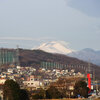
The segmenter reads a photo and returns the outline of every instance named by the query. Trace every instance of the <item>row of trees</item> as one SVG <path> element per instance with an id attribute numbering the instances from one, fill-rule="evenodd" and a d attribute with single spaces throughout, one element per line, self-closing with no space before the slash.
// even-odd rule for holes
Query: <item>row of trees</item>
<path id="1" fill-rule="evenodd" d="M 53 99 L 64 98 L 68 97 L 66 95 L 66 91 L 62 91 L 62 92 L 58 90 L 58 89 L 53 86 L 49 87 L 47 90 L 43 90 L 42 88 L 38 91 L 39 92 L 32 96 L 34 97 L 31 98 L 36 99 Z M 88 97 L 88 93 L 89 89 L 87 86 L 86 82 L 84 81 L 80 81 L 76 82 L 76 83 L 74 87 L 74 92 L 73 90 L 74 95 L 71 97 L 77 98 L 79 94 L 82 98 L 83 97 L 87 98 Z"/>
<path id="2" fill-rule="evenodd" d="M 46 90 L 45 90 L 41 88 L 38 92 L 39 93 L 37 93 L 31 97 L 34 99 L 55 99 L 62 98 L 62 96 L 60 92 L 59 93 L 58 89 L 52 86 L 50 87 Z"/>
<path id="3" fill-rule="evenodd" d="M 87 87 L 87 83 L 84 81 L 80 81 L 76 82 L 76 83 L 74 87 L 74 94 L 76 98 L 78 95 L 82 96 L 86 98 L 88 97 L 89 88 Z"/>
<path id="4" fill-rule="evenodd" d="M 12 80 L 7 80 L 4 85 L 3 92 L 4 96 L 3 96 L 4 98 L 2 99 L 7 100 L 29 100 L 29 96 L 27 91 L 23 89 L 20 89 L 20 87 L 18 83 Z M 32 98 L 33 99 L 55 99 L 62 98 L 66 97 L 66 92 L 64 91 L 61 93 L 58 89 L 53 86 L 50 87 L 46 90 L 42 89 L 42 88 L 38 90 L 38 92 L 33 95 Z M 77 97 L 78 95 L 82 96 L 86 98 L 88 97 L 88 92 L 89 90 L 85 81 L 80 81 L 76 82 L 76 83 L 74 87 L 74 92 L 73 90 L 74 94 L 74 97 Z"/>

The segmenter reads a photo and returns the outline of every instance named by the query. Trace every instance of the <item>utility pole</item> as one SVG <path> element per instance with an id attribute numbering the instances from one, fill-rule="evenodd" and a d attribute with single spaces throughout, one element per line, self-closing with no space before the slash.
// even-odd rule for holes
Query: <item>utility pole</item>
<path id="1" fill-rule="evenodd" d="M 88 63 L 88 72 L 91 73 L 91 69 L 90 60 Z"/>
<path id="2" fill-rule="evenodd" d="M 96 94 L 98 94 L 98 81 L 96 79 L 95 83 L 96 81 Z"/>
<path id="3" fill-rule="evenodd" d="M 0 49 L 0 67 L 2 65 L 2 61 L 1 54 L 1 47 Z"/>

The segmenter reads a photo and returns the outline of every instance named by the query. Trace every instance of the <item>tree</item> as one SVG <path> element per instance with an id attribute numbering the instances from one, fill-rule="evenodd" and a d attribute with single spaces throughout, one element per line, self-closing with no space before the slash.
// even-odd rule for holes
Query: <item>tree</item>
<path id="1" fill-rule="evenodd" d="M 20 92 L 20 88 L 18 84 L 16 84 L 18 83 L 12 80 L 6 80 L 6 82 L 5 82 L 3 91 L 4 95 L 4 100 L 20 100 L 19 94 Z"/>
<path id="2" fill-rule="evenodd" d="M 24 89 L 20 89 L 20 100 L 29 100 L 28 92 Z"/>
<path id="3" fill-rule="evenodd" d="M 49 99 L 57 99 L 62 97 L 60 91 L 59 93 L 58 89 L 53 86 L 52 86 L 47 90 L 46 91 L 46 98 Z"/>
<path id="4" fill-rule="evenodd" d="M 32 96 L 33 99 L 45 99 L 46 93 L 45 95 L 45 90 L 41 88 L 37 91 L 39 92 Z"/>
<path id="5" fill-rule="evenodd" d="M 88 97 L 88 93 L 89 89 L 87 86 L 87 83 L 85 81 L 81 80 L 81 81 L 76 82 L 74 88 L 74 94 L 77 98 L 78 95 L 82 96 L 86 98 Z"/>
<path id="6" fill-rule="evenodd" d="M 25 90 L 21 90 L 20 87 L 18 83 L 12 80 L 6 80 L 3 88 L 3 92 L 4 94 L 3 94 L 4 96 L 3 97 L 4 97 L 4 100 L 29 100 L 27 96 L 28 96 L 27 92 Z M 24 98 L 24 97 L 26 97 Z M 25 99 L 25 98 L 27 98 Z"/>

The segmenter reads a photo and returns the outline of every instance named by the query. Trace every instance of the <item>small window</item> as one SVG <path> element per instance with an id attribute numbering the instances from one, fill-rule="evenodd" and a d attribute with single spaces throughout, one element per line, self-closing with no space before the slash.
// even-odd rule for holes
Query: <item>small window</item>
<path id="1" fill-rule="evenodd" d="M 30 84 L 29 82 L 28 85 Z"/>
<path id="2" fill-rule="evenodd" d="M 31 81 L 33 80 L 32 78 Z"/>

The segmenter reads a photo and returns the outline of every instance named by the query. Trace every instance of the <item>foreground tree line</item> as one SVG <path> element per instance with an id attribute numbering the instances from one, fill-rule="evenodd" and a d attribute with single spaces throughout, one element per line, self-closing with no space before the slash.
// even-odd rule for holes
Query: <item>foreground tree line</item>
<path id="1" fill-rule="evenodd" d="M 41 88 L 35 93 L 33 93 L 33 95 L 27 91 L 23 89 L 20 89 L 20 87 L 18 83 L 12 80 L 7 80 L 4 85 L 3 90 L 3 99 L 6 100 L 27 100 L 42 99 L 53 99 L 66 98 L 66 93 L 65 91 L 61 92 L 56 88 L 54 86 L 50 86 L 47 90 L 45 90 Z M 88 93 L 89 89 L 88 90 L 87 85 L 85 81 L 80 81 L 76 82 L 76 83 L 74 87 L 74 89 L 73 93 L 74 91 L 74 95 L 73 97 L 75 98 L 79 95 L 86 98 L 88 97 Z"/>
<path id="2" fill-rule="evenodd" d="M 82 97 L 87 98 L 88 97 L 88 93 L 89 89 L 87 86 L 86 82 L 84 81 L 80 81 L 76 82 L 76 83 L 74 87 L 74 92 L 73 90 L 74 94 L 73 96 L 66 96 L 66 92 L 64 91 L 62 91 L 62 92 L 58 90 L 58 89 L 53 86 L 51 86 L 46 90 L 45 90 L 41 88 L 38 92 L 39 93 L 37 93 L 31 97 L 34 99 L 53 99 L 66 98 L 70 98 L 68 97 L 72 98 L 76 98 L 80 95 Z"/>
<path id="3" fill-rule="evenodd" d="M 23 89 L 20 89 L 20 87 L 18 83 L 12 80 L 6 80 L 6 81 L 3 88 L 3 100 L 29 100 L 29 97 L 27 91 Z"/>

